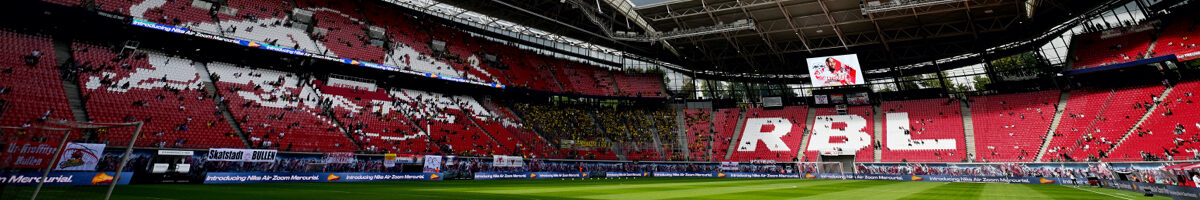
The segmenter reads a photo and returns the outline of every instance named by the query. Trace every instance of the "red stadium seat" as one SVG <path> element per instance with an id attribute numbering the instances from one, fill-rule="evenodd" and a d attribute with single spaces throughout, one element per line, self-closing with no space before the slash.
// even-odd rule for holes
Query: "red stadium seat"
<path id="1" fill-rule="evenodd" d="M 1072 41 L 1072 46 L 1074 58 L 1072 69 L 1081 69 L 1090 68 L 1135 61 L 1141 59 L 1147 58 L 1146 55 L 1149 49 L 1153 32 L 1150 26 L 1136 26 L 1131 28 L 1122 28 L 1078 35 L 1075 36 Z"/>
<path id="2" fill-rule="evenodd" d="M 1146 107 L 1136 108 L 1135 104 L 1146 104 L 1152 101 L 1151 96 L 1158 96 L 1164 91 L 1164 86 L 1135 86 L 1117 89 L 1105 89 L 1097 88 L 1072 91 L 1058 128 L 1041 161 L 1065 160 L 1064 154 L 1076 161 L 1084 161 L 1090 157 L 1099 158 L 1100 152 L 1107 151 L 1113 147 L 1147 111 Z"/>
<path id="3" fill-rule="evenodd" d="M 1200 107 L 1193 103 L 1200 99 L 1192 96 L 1200 91 L 1200 82 L 1192 81 L 1176 85 L 1171 92 L 1140 127 L 1135 128 L 1135 132 L 1130 134 L 1125 141 L 1118 145 L 1103 161 L 1145 161 L 1141 153 L 1156 157 L 1152 160 L 1194 160 L 1200 152 L 1196 151 L 1200 146 L 1196 138 L 1200 138 Z"/>
<path id="4" fill-rule="evenodd" d="M 1041 91 L 1036 92 L 981 96 L 971 97 L 971 113 L 973 118 L 976 155 L 976 161 L 985 162 L 1033 162 L 1043 143 L 1055 114 L 1060 92 L 1056 91 Z"/>
<path id="5" fill-rule="evenodd" d="M 880 107 L 885 114 L 883 124 L 885 128 L 883 136 L 882 162 L 898 162 L 902 161 L 915 162 L 960 162 L 966 159 L 965 137 L 960 106 L 959 102 L 946 99 L 925 99 L 923 100 L 891 101 L 884 101 Z M 907 113 L 909 120 L 908 124 L 911 130 L 910 136 L 912 140 L 919 140 L 938 139 L 930 143 L 925 140 L 925 145 L 942 142 L 948 139 L 956 141 L 945 146 L 954 146 L 950 149 L 924 150 L 902 150 L 893 142 L 889 142 L 888 137 L 894 134 L 887 132 L 890 127 L 895 127 L 889 123 L 888 115 L 893 113 Z"/>
<path id="6" fill-rule="evenodd" d="M 713 121 L 713 112 L 708 109 L 686 109 L 684 114 L 687 126 L 686 132 L 688 140 L 689 156 L 690 160 L 695 161 L 716 161 L 718 157 L 714 152 L 718 149 L 729 146 L 719 146 L 714 136 Z M 723 154 L 719 156 L 723 159 Z"/>
<path id="7" fill-rule="evenodd" d="M 7 104 L 0 117 L 0 125 L 14 127 L 29 124 L 38 124 L 42 121 L 46 121 L 63 119 L 73 121 L 72 113 L 65 95 L 56 57 L 65 55 L 56 55 L 50 36 L 31 35 L 12 32 L 5 30 L 0 30 L 0 49 L 0 88 L 5 91 L 0 93 L 0 100 Z M 26 58 L 33 55 L 35 51 L 39 53 L 36 65 L 27 65 Z M 46 138 L 62 138 L 58 133 L 46 133 Z"/>
<path id="8" fill-rule="evenodd" d="M 155 52 L 137 52 L 127 56 L 121 56 L 110 47 L 80 43 L 75 43 L 73 48 L 75 52 L 74 58 L 85 70 L 79 78 L 90 118 L 98 122 L 117 122 L 140 121 L 146 122 L 136 146 L 146 147 L 201 148 L 223 147 L 228 148 L 246 147 L 241 138 L 235 133 L 217 109 L 213 99 L 203 91 L 203 77 L 196 72 L 196 62 L 183 58 L 174 57 Z M 106 133 L 99 135 L 100 139 L 114 145 L 125 145 L 133 134 Z"/>
<path id="9" fill-rule="evenodd" d="M 781 109 L 769 110 L 765 110 L 761 108 L 751 108 L 746 111 L 746 119 L 757 118 L 783 118 L 789 121 L 792 125 L 791 131 L 787 133 L 780 138 L 788 151 L 773 151 L 768 147 L 766 143 L 755 140 L 753 145 L 758 146 L 752 151 L 747 151 L 742 149 L 742 144 L 735 144 L 736 147 L 729 161 L 738 161 L 742 162 L 756 160 L 770 160 L 786 162 L 791 161 L 796 157 L 797 153 L 801 148 L 802 137 L 805 131 L 805 124 L 807 120 L 808 106 L 788 106 Z M 745 125 L 743 132 L 743 137 L 745 137 L 745 132 L 750 132 L 763 127 L 753 127 L 750 125 Z M 749 128 L 752 131 L 744 131 Z M 744 139 L 740 141 L 748 141 Z"/>
<path id="10" fill-rule="evenodd" d="M 260 70 L 235 67 L 227 63 L 209 63 L 209 71 L 220 77 L 216 82 L 217 87 L 227 102 L 230 111 L 250 140 L 251 146 L 277 149 L 288 151 L 344 152 L 359 150 L 354 143 L 322 112 L 318 108 L 320 97 L 305 79 L 303 84 L 294 74 L 270 70 Z M 265 145 L 268 140 L 272 145 Z"/>
<path id="11" fill-rule="evenodd" d="M 865 121 L 866 126 L 862 129 L 860 131 L 872 136 L 868 138 L 874 138 L 874 128 L 873 107 L 869 106 L 851 106 L 847 108 L 848 115 L 856 115 L 862 117 Z M 855 154 L 855 161 L 860 162 L 874 162 L 874 145 L 867 145 L 859 150 L 854 150 Z M 803 162 L 814 162 L 819 161 L 819 156 L 821 152 L 817 151 L 809 151 L 809 149 L 813 149 L 812 145 L 815 138 L 810 135 L 809 146 L 811 147 L 806 147 Z M 815 108 L 816 113 L 815 116 L 819 118 L 822 116 L 838 115 L 836 108 L 827 107 L 823 108 Z M 809 127 L 810 130 L 814 130 L 814 127 Z M 870 142 L 870 144 L 874 144 L 874 142 Z"/>

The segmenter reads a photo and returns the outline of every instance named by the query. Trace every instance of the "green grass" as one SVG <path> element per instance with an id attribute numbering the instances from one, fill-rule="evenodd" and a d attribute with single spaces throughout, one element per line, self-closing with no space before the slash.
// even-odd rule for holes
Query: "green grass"
<path id="1" fill-rule="evenodd" d="M 252 184 L 182 185 L 138 185 L 118 186 L 112 199 L 352 199 L 356 200 L 367 199 L 873 199 L 1119 199 L 1147 199 L 1139 193 L 1109 189 L 1052 185 L 1018 184 L 869 181 L 847 180 L 757 179 L 655 178 L 638 179 L 538 180 L 499 180 L 400 182 Z M 96 199 L 102 197 L 105 187 L 49 187 L 42 192 L 40 199 Z M 2 195 L 5 199 L 28 199 L 29 187 L 7 187 Z"/>

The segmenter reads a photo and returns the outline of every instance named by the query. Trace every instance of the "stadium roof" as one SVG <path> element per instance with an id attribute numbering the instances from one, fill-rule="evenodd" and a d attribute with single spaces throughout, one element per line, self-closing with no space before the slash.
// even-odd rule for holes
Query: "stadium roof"
<path id="1" fill-rule="evenodd" d="M 494 0 L 490 3 L 439 0 L 445 3 L 581 40 L 645 56 L 663 59 L 696 71 L 735 74 L 806 74 L 806 57 L 857 53 L 868 73 L 881 73 L 892 67 L 922 65 L 931 61 L 969 54 L 980 54 L 995 47 L 1044 35 L 1054 27 L 1102 6 L 1128 1 L 1063 0 L 916 0 L 929 4 L 865 13 L 858 0 L 569 0 L 543 1 Z M 755 29 L 680 38 L 652 43 L 619 41 L 607 37 L 605 31 L 621 31 L 636 32 L 681 30 L 737 21 L 747 18 L 755 23 Z M 1037 46 L 1031 44 L 1017 48 L 1033 50 Z"/>

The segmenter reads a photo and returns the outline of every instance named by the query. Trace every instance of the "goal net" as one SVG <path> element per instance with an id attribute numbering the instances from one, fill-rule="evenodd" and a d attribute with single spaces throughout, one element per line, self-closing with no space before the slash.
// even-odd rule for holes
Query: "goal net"
<path id="1" fill-rule="evenodd" d="M 80 123 L 60 121 L 46 121 L 48 122 L 27 123 L 17 126 L 0 126 L 0 195 L 0 199 L 107 199 L 116 186 L 127 184 L 138 167 L 145 168 L 145 156 L 139 160 L 131 155 L 133 143 L 152 147 L 153 140 L 140 140 L 140 122 L 128 123 Z M 122 165 L 124 170 L 118 170 Z"/>

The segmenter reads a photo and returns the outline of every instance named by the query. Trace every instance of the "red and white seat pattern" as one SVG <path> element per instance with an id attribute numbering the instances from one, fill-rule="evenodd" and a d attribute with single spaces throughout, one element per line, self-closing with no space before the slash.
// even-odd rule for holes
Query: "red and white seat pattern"
<path id="1" fill-rule="evenodd" d="M 788 106 L 781 109 L 766 110 L 761 108 L 751 108 L 746 111 L 746 122 L 739 140 L 729 161 L 771 160 L 778 161 L 792 161 L 800 149 L 807 119 L 808 106 Z"/>
<path id="2" fill-rule="evenodd" d="M 915 162 L 960 162 L 966 159 L 965 139 L 960 102 L 943 99 L 921 99 L 923 100 L 886 101 L 881 104 L 881 109 L 885 114 L 883 124 L 885 131 L 882 138 L 883 144 L 881 162 L 898 162 L 902 161 Z"/>
<path id="3" fill-rule="evenodd" d="M 364 89 L 356 89 L 325 85 L 319 81 L 314 81 L 318 86 L 322 99 L 330 103 L 330 110 L 339 121 L 343 127 L 352 133 L 351 137 L 361 145 L 364 151 L 386 153 L 425 154 L 437 152 L 437 148 L 430 144 L 428 134 L 417 127 L 407 117 L 396 112 L 398 109 L 391 97 L 380 89 L 376 91 L 371 91 Z"/>
<path id="4" fill-rule="evenodd" d="M 391 3 L 320 0 L 278 1 L 229 0 L 222 5 L 199 0 L 96 0 L 96 9 L 123 14 L 153 22 L 182 27 L 197 31 L 314 53 L 387 65 L 442 76 L 452 76 L 474 81 L 491 82 L 543 91 L 576 93 L 591 95 L 661 98 L 666 96 L 660 74 L 634 74 L 619 72 L 610 75 L 609 70 L 527 50 L 474 35 L 438 22 L 397 11 L 401 9 Z M 313 11 L 314 29 L 325 34 L 317 35 L 301 28 L 289 27 L 289 18 L 295 8 Z M 385 35 L 384 47 L 371 45 L 367 32 L 369 25 L 383 28 Z M 430 46 L 434 39 L 446 42 L 448 53 L 435 56 Z M 506 70 L 482 61 L 485 54 L 496 55 Z M 44 0 L 54 2 L 71 0 Z M 78 4 L 66 2 L 69 7 Z"/>
<path id="5" fill-rule="evenodd" d="M 835 152 L 843 155 L 854 154 L 856 162 L 874 162 L 874 142 L 873 138 L 874 130 L 873 106 L 852 106 L 847 108 L 847 115 L 838 115 L 836 108 L 817 108 L 811 135 L 802 160 L 811 162 L 818 161 L 822 151 Z"/>
<path id="6" fill-rule="evenodd" d="M 318 109 L 320 97 L 310 85 L 303 83 L 294 74 L 270 70 L 241 68 L 228 64 L 215 62 L 208 65 L 210 72 L 220 76 L 216 84 L 218 89 L 224 96 L 230 111 L 250 140 L 251 145 L 255 147 L 265 146 L 269 148 L 292 151 L 313 151 L 324 152 L 357 150 L 353 142 Z M 270 145 L 264 145 L 269 141 Z"/>
<path id="7" fill-rule="evenodd" d="M 80 74 L 79 81 L 83 86 L 82 90 L 88 113 L 92 120 L 100 122 L 118 122 L 141 121 L 145 122 L 137 146 L 171 147 L 179 148 L 246 147 L 241 139 L 232 129 L 221 115 L 213 100 L 203 90 L 202 77 L 196 71 L 196 63 L 188 59 L 168 56 L 157 52 L 137 52 L 123 58 L 109 47 L 80 43 L 75 43 L 73 48 L 75 52 L 74 58 L 81 68 L 90 69 Z M 111 145 L 125 145 L 133 133 L 123 132 L 108 132 L 98 135 L 101 141 L 106 141 Z"/>
<path id="8" fill-rule="evenodd" d="M 438 144 L 442 145 L 443 153 L 461 155 L 505 155 L 510 153 L 510 149 L 502 146 L 469 120 L 474 117 L 490 117 L 494 115 L 472 98 L 467 96 L 456 96 L 415 90 L 403 89 L 398 91 L 392 91 L 392 95 L 406 104 L 399 108 L 421 128 L 423 128 L 430 133 L 431 140 Z"/>

